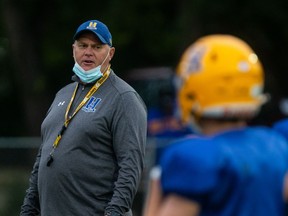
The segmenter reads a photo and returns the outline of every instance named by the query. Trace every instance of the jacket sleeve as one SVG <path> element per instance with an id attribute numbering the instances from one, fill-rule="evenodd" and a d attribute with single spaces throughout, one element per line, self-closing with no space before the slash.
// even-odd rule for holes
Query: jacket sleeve
<path id="1" fill-rule="evenodd" d="M 125 92 L 122 96 L 118 104 L 112 125 L 113 143 L 114 153 L 115 151 L 119 169 L 118 178 L 115 184 L 113 196 L 111 200 L 106 208 L 105 212 L 116 212 L 122 215 L 130 209 L 131 209 L 133 201 L 139 185 L 144 167 L 144 160 L 146 144 L 147 130 L 147 111 L 144 102 L 136 92 Z"/>
<path id="2" fill-rule="evenodd" d="M 40 146 L 36 160 L 34 164 L 33 169 L 30 176 L 29 183 L 29 187 L 26 191 L 26 194 L 24 198 L 23 204 L 21 207 L 21 209 L 20 216 L 35 216 L 40 215 L 40 206 L 39 202 L 38 185 L 38 171 L 41 154 L 41 148 Z"/>

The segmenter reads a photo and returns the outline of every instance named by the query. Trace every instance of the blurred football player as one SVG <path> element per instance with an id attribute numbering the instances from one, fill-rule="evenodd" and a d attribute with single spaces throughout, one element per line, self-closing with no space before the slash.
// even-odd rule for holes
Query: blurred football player
<path id="1" fill-rule="evenodd" d="M 186 49 L 179 63 L 177 75 L 180 81 L 177 88 L 180 113 L 183 121 L 192 125 L 199 131 L 199 135 L 178 140 L 165 150 L 160 159 L 159 167 L 151 169 L 151 180 L 144 210 L 144 216 L 244 216 L 284 216 L 286 198 L 288 197 L 288 182 L 286 177 L 288 166 L 288 147 L 286 139 L 274 130 L 264 126 L 248 126 L 246 122 L 256 116 L 267 98 L 263 92 L 264 82 L 264 73 L 262 65 L 257 56 L 249 45 L 241 39 L 231 35 L 209 35 L 199 39 Z"/>

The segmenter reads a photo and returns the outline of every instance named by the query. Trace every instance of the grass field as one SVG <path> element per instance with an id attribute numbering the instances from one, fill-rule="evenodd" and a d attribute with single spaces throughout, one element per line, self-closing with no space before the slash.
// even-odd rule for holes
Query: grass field
<path id="1" fill-rule="evenodd" d="M 3 166 L 0 170 L 0 215 L 3 216 L 19 216 L 20 210 L 20 208 L 22 204 L 25 192 L 28 186 L 28 180 L 30 173 L 31 170 L 26 169 L 22 168 L 3 168 Z"/>

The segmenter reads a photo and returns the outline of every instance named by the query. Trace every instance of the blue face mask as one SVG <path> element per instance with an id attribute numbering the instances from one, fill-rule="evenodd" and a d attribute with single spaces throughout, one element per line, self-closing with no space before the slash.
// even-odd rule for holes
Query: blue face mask
<path id="1" fill-rule="evenodd" d="M 75 61 L 75 63 L 73 68 L 73 72 L 80 78 L 82 82 L 87 83 L 91 83 L 97 80 L 103 76 L 102 72 L 101 71 L 102 64 L 103 64 L 109 55 L 109 50 L 108 53 L 106 57 L 100 65 L 94 68 L 87 71 L 86 71 Z"/>
<path id="2" fill-rule="evenodd" d="M 73 68 L 73 72 L 80 78 L 82 82 L 87 83 L 91 83 L 97 80 L 103 76 L 103 75 L 100 69 L 101 69 L 102 64 L 90 70 L 86 71 L 76 62 L 75 63 Z"/>

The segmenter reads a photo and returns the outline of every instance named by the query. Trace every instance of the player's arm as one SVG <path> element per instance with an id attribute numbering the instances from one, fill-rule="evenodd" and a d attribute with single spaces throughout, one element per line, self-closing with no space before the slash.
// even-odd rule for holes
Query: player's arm
<path id="1" fill-rule="evenodd" d="M 284 193 L 283 191 L 284 200 L 287 204 L 288 202 L 288 172 L 287 172 L 284 179 Z"/>
<path id="2" fill-rule="evenodd" d="M 161 171 L 159 167 L 153 167 L 150 173 L 150 177 L 148 189 L 148 193 L 146 198 L 146 202 L 144 208 L 143 216 L 153 216 L 157 215 L 159 209 L 162 201 L 162 191 L 160 185 L 160 179 Z"/>
<path id="3" fill-rule="evenodd" d="M 200 205 L 197 203 L 193 201 L 183 197 L 179 196 L 175 194 L 170 194 L 172 195 L 167 196 L 161 206 L 157 214 L 157 216 L 180 216 L 178 215 L 185 216 L 198 216 L 200 212 Z M 152 216 L 156 216 L 156 213 L 155 215 Z"/>
<path id="4" fill-rule="evenodd" d="M 143 216 L 180 216 L 178 215 L 185 216 L 198 216 L 200 208 L 198 204 L 192 201 L 177 195 L 172 194 L 167 196 L 168 197 L 163 197 L 160 183 L 160 179 L 161 171 L 159 167 L 154 167 L 150 173 L 150 179 L 147 198 L 146 199 L 146 204 L 145 204 Z"/>

